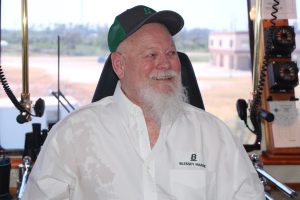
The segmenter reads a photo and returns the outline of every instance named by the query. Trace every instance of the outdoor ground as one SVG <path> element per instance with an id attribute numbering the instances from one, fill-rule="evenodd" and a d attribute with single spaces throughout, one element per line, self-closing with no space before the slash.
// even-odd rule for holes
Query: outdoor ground
<path id="1" fill-rule="evenodd" d="M 97 63 L 97 57 L 60 57 L 59 63 L 55 56 L 51 57 L 33 56 L 29 58 L 29 90 L 31 97 L 40 97 L 50 95 L 50 91 L 57 91 L 58 81 L 58 72 L 59 70 L 60 90 L 66 96 L 72 96 L 78 101 L 80 105 L 84 105 L 90 103 L 102 69 L 103 63 Z M 236 106 L 237 99 L 242 98 L 247 100 L 252 98 L 252 80 L 250 71 L 242 71 L 230 70 L 218 67 L 212 66 L 208 63 L 202 62 L 193 63 L 194 69 L 205 106 L 206 110 L 214 114 L 226 122 L 236 135 L 249 139 L 249 132 L 237 115 Z M 22 91 L 22 61 L 21 57 L 2 56 L 2 67 L 10 87 L 14 94 L 19 98 Z M 1 89 L 0 98 L 6 97 L 6 94 Z M 299 86 L 296 90 L 299 95 Z"/>
<path id="2" fill-rule="evenodd" d="M 235 112 L 235 101 L 239 98 L 249 98 L 250 96 L 252 85 L 250 72 L 236 72 L 210 66 L 206 63 L 194 63 L 194 68 L 203 99 L 205 104 L 206 110 L 216 114 L 223 119 L 229 119 L 233 116 L 228 115 Z M 97 62 L 97 57 L 64 57 L 60 59 L 60 90 L 66 95 L 70 95 L 77 99 L 82 106 L 90 102 L 101 72 L 103 64 Z M 32 96 L 40 96 L 49 95 L 49 90 L 57 91 L 57 72 L 58 74 L 57 59 L 54 57 L 46 57 L 42 58 L 38 57 L 31 57 L 29 60 L 29 91 Z M 12 90 L 17 97 L 22 93 L 22 76 L 21 57 L 4 57 L 2 63 L 2 67 L 8 82 Z M 1 91 L 0 98 L 6 97 Z"/>

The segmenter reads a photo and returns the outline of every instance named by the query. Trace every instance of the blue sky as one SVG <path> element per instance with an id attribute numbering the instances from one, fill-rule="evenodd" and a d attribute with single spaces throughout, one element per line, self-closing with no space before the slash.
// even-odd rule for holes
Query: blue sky
<path id="1" fill-rule="evenodd" d="M 187 29 L 196 28 L 207 28 L 215 30 L 225 30 L 229 31 L 238 30 L 247 30 L 247 0 L 162 0 L 154 0 L 150 1 L 144 0 L 110 0 L 106 1 L 96 0 L 27 0 L 28 6 L 28 22 L 29 26 L 46 26 L 57 23 L 69 23 L 82 24 L 107 25 L 111 24 L 115 16 L 126 9 L 139 4 L 147 5 L 156 10 L 164 10 L 166 9 L 173 10 L 181 14 L 185 20 L 185 26 Z M 2 0 L 2 29 L 21 29 L 21 0 Z"/>

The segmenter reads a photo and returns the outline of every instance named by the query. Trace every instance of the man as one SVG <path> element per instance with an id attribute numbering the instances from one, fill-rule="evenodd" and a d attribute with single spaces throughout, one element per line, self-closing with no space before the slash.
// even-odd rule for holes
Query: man
<path id="1" fill-rule="evenodd" d="M 180 78 L 180 63 L 172 36 L 182 29 L 184 22 L 180 15 L 172 11 L 164 11 L 156 12 L 147 6 L 136 6 L 117 16 L 109 31 L 108 38 L 108 43 L 111 53 L 113 68 L 120 80 L 113 96 L 107 97 L 74 112 L 52 128 L 31 173 L 23 199 L 37 200 L 50 199 L 128 200 L 232 200 L 236 199 L 251 200 L 264 199 L 263 187 L 249 159 L 242 146 L 234 140 L 228 128 L 214 116 L 188 104 Z"/>

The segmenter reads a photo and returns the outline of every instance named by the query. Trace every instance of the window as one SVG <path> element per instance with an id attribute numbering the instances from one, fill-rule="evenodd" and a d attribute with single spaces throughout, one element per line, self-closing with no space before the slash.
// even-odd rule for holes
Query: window
<path id="1" fill-rule="evenodd" d="M 233 41 L 232 38 L 229 42 L 229 45 L 231 49 L 233 46 Z"/>
<path id="2" fill-rule="evenodd" d="M 219 1 L 206 1 L 199 13 L 198 1 L 192 0 L 183 3 L 180 1 L 176 2 L 169 0 L 156 2 L 142 1 L 111 1 L 105 2 L 94 0 L 87 1 L 79 0 L 50 1 L 28 0 L 29 50 L 30 83 L 29 87 L 31 98 L 34 102 L 38 97 L 47 99 L 46 105 L 50 105 L 46 111 L 44 119 L 33 118 L 31 122 L 21 125 L 16 122 L 16 117 L 18 113 L 8 99 L 5 93 L 0 93 L 1 122 L 0 129 L 0 145 L 8 149 L 23 149 L 25 133 L 32 131 L 31 123 L 43 123 L 42 129 L 47 129 L 48 125 L 65 116 L 69 113 L 62 105 L 58 111 L 58 102 L 50 91 L 58 91 L 58 70 L 60 74 L 59 81 L 60 90 L 76 108 L 90 103 L 94 91 L 102 69 L 103 63 L 109 54 L 106 42 L 106 36 L 109 26 L 113 21 L 115 15 L 132 6 L 139 4 L 144 4 L 159 10 L 169 9 L 179 12 L 185 19 L 185 28 L 175 38 L 179 50 L 187 52 L 192 61 L 204 102 L 207 111 L 212 113 L 226 122 L 234 134 L 240 136 L 245 143 L 251 139 L 251 135 L 242 122 L 238 119 L 235 104 L 238 98 L 250 99 L 252 88 L 252 81 L 251 72 L 244 65 L 249 64 L 249 58 L 242 55 L 243 61 L 236 60 L 240 57 L 224 52 L 209 52 L 208 46 L 209 42 L 212 47 L 223 47 L 222 39 L 208 40 L 210 32 L 224 32 L 247 31 L 247 12 L 246 1 L 235 0 Z M 2 2 L 2 53 L 1 64 L 10 87 L 18 98 L 22 92 L 22 74 L 21 69 L 22 63 L 21 36 L 21 0 L 10 0 Z M 242 40 L 240 46 L 248 50 L 249 44 L 248 40 Z M 59 66 L 57 57 L 58 41 L 60 45 L 60 58 Z M 243 63 L 238 68 L 230 66 L 236 63 Z M 232 47 L 236 42 L 231 39 L 228 46 Z M 231 25 L 234 18 L 235 31 L 232 31 Z M 213 9 L 216 17 L 209 15 Z M 299 95 L 299 86 L 296 91 Z M 69 14 L 64 14 L 67 9 Z M 230 17 L 225 13 L 231 13 Z"/>

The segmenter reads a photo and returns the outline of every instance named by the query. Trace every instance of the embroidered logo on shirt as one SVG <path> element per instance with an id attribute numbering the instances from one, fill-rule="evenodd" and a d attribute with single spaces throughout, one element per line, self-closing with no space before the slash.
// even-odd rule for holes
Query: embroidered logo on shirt
<path id="1" fill-rule="evenodd" d="M 183 161 L 179 162 L 179 165 L 184 166 L 193 166 L 206 168 L 206 165 L 202 163 L 198 162 L 197 161 L 197 154 L 191 154 L 190 159 L 190 161 Z"/>
<path id="2" fill-rule="evenodd" d="M 197 161 L 197 154 L 191 154 L 191 158 L 190 161 Z"/>

